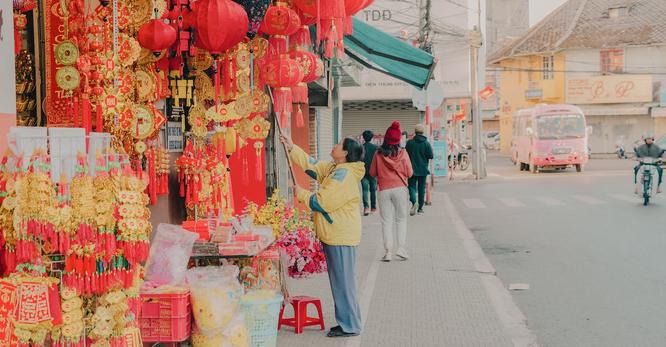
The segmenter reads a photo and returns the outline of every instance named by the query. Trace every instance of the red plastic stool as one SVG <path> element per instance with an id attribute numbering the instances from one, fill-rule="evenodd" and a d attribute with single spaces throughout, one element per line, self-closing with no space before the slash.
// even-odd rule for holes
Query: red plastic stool
<path id="1" fill-rule="evenodd" d="M 309 326 L 319 325 L 322 331 L 325 328 L 320 299 L 306 296 L 294 296 L 289 299 L 294 311 L 294 318 L 283 318 L 283 316 L 285 305 L 282 306 L 279 317 L 278 331 L 282 325 L 290 326 L 295 328 L 295 333 L 300 335 L 303 331 L 303 328 Z M 315 305 L 318 313 L 318 317 L 308 317 L 307 312 L 307 308 L 309 304 Z"/>

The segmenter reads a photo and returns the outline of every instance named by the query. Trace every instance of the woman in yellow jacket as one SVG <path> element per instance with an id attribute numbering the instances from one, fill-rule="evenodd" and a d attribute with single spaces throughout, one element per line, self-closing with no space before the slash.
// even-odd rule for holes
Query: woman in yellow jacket
<path id="1" fill-rule="evenodd" d="M 309 156 L 288 138 L 282 136 L 281 140 L 285 145 L 294 164 L 302 168 L 308 175 L 319 183 L 319 189 L 314 192 L 296 186 L 296 197 L 314 212 L 315 233 L 322 242 L 326 258 L 330 283 L 335 306 L 335 317 L 339 325 L 329 330 L 328 337 L 339 337 L 358 336 L 361 331 L 361 321 L 355 277 L 356 253 L 361 237 L 361 224 L 359 183 L 366 173 L 363 158 L 363 147 L 355 140 L 348 137 L 335 146 L 331 152 L 332 162 L 320 162 Z"/>

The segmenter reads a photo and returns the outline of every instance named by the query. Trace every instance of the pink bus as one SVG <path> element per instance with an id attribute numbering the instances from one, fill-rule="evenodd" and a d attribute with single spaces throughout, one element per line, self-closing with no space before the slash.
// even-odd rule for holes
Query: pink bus
<path id="1" fill-rule="evenodd" d="M 536 173 L 543 169 L 564 169 L 573 166 L 580 173 L 588 160 L 588 132 L 585 117 L 581 109 L 571 105 L 548 105 L 542 104 L 529 109 L 520 110 L 514 115 L 513 122 L 512 161 L 520 166 L 521 171 L 529 171 Z"/>

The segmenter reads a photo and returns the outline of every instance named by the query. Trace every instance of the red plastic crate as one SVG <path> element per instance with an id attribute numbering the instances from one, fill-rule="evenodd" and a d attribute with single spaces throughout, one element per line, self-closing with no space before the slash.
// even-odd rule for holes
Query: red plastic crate
<path id="1" fill-rule="evenodd" d="M 190 336 L 191 326 L 190 292 L 182 294 L 153 294 L 141 293 L 142 305 L 140 319 L 140 325 L 142 340 L 146 342 L 179 342 L 187 340 Z"/>

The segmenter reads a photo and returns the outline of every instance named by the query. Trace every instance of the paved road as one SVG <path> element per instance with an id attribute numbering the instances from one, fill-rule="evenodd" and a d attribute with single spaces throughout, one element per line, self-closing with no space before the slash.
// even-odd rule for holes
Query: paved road
<path id="1" fill-rule="evenodd" d="M 497 270 L 500 278 L 506 286 L 517 282 L 530 284 L 529 290 L 511 292 L 519 307 L 527 317 L 529 326 L 542 346 L 662 346 L 666 345 L 666 218 L 666 196 L 644 208 L 633 194 L 630 172 L 633 162 L 618 160 L 599 160 L 590 162 L 584 173 L 560 172 L 537 174 L 521 173 L 504 158 L 490 157 L 489 180 L 478 183 L 459 180 L 437 188 L 449 193 L 456 207 Z"/>

